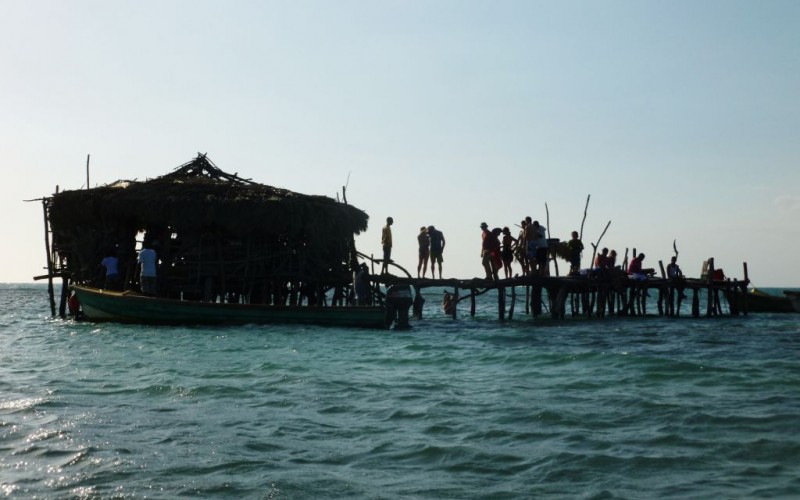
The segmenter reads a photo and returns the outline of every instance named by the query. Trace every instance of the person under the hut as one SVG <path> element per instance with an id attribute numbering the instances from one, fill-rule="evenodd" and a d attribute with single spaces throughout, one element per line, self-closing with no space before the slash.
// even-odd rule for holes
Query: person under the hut
<path id="1" fill-rule="evenodd" d="M 121 289 L 122 280 L 119 271 L 119 260 L 116 254 L 116 250 L 113 248 L 109 248 L 101 262 L 101 266 L 105 271 L 104 289 L 117 291 Z"/>
<path id="2" fill-rule="evenodd" d="M 146 238 L 137 257 L 137 264 L 140 269 L 140 290 L 142 294 L 152 296 L 157 295 L 157 269 L 158 257 L 155 249 L 158 245 L 157 240 L 151 244 Z"/>

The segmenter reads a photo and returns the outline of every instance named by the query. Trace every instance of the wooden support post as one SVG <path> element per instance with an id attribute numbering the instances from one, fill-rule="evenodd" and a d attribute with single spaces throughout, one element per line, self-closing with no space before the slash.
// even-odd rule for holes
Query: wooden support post
<path id="1" fill-rule="evenodd" d="M 530 314 L 530 286 L 526 284 L 525 289 L 525 312 L 526 314 Z"/>
<path id="2" fill-rule="evenodd" d="M 708 262 L 708 270 L 706 282 L 707 296 L 707 305 L 706 316 L 709 317 L 713 315 L 713 295 L 711 286 L 714 272 L 714 259 L 709 257 Z"/>
<path id="3" fill-rule="evenodd" d="M 67 303 L 69 296 L 69 281 L 67 277 L 62 277 L 62 284 L 60 301 L 59 310 L 59 316 L 63 319 L 67 317 L 66 311 L 67 307 Z"/>
<path id="4" fill-rule="evenodd" d="M 542 310 L 542 285 L 534 285 L 532 292 L 532 311 L 534 316 L 537 317 L 541 314 Z"/>
<path id="5" fill-rule="evenodd" d="M 513 315 L 516 302 L 516 287 L 512 285 L 511 290 L 511 304 L 509 309 L 508 318 L 510 322 L 513 318 Z"/>
<path id="6" fill-rule="evenodd" d="M 738 299 L 738 281 L 734 280 L 732 284 L 731 284 L 730 280 L 727 284 L 726 289 L 726 297 L 729 297 L 728 303 L 729 311 L 730 315 L 735 316 L 739 316 Z"/>
<path id="7" fill-rule="evenodd" d="M 551 310 L 551 317 L 554 319 L 563 319 L 565 314 L 566 301 L 568 294 L 568 287 L 565 285 L 561 285 L 555 295 L 555 303 Z"/>
<path id="8" fill-rule="evenodd" d="M 748 281 L 746 280 L 740 283 L 740 288 L 742 296 L 742 310 L 744 315 L 747 316 L 748 314 L 748 300 L 747 287 Z"/>
<path id="9" fill-rule="evenodd" d="M 662 259 L 657 262 L 659 263 L 660 271 L 662 279 L 664 279 L 666 278 L 666 274 Z"/>
<path id="10" fill-rule="evenodd" d="M 497 287 L 498 299 L 498 309 L 499 319 L 501 322 L 505 321 L 505 287 Z"/>
<path id="11" fill-rule="evenodd" d="M 470 299 L 471 301 L 470 314 L 473 318 L 474 317 L 476 313 L 476 305 L 475 292 L 476 294 L 475 288 L 471 288 L 471 294 Z"/>
<path id="12" fill-rule="evenodd" d="M 608 288 L 604 285 L 599 285 L 597 292 L 597 317 L 601 318 L 605 317 L 605 313 L 608 301 Z"/>
<path id="13" fill-rule="evenodd" d="M 420 286 L 418 285 L 414 285 L 413 316 L 417 319 L 422 319 L 424 300 L 422 296 Z"/>
<path id="14" fill-rule="evenodd" d="M 454 301 L 455 306 L 453 307 L 452 314 L 452 319 L 456 320 L 457 316 L 457 306 L 459 299 L 459 287 L 455 285 L 454 290 Z M 472 296 L 473 304 L 473 317 L 474 315 L 474 295 Z"/>
<path id="15" fill-rule="evenodd" d="M 658 312 L 659 316 L 664 316 L 664 302 L 666 294 L 664 288 L 664 287 L 659 286 L 658 289 L 658 303 L 657 301 Z"/>
<path id="16" fill-rule="evenodd" d="M 46 200 L 42 200 L 44 218 L 45 240 L 45 244 L 47 260 L 46 260 L 48 276 L 48 293 L 51 310 L 51 314 L 54 318 L 56 314 L 56 308 L 54 295 L 53 278 L 53 273 L 52 250 L 50 243 L 49 232 L 49 222 L 47 214 L 48 205 Z M 55 191 L 58 192 L 58 187 Z"/>
<path id="17" fill-rule="evenodd" d="M 667 304 L 666 313 L 669 317 L 673 317 L 675 314 L 675 288 L 671 283 L 667 288 L 667 298 L 666 296 Z"/>
<path id="18" fill-rule="evenodd" d="M 641 305 L 640 315 L 647 315 L 646 307 L 647 309 L 647 300 L 649 289 L 646 285 L 643 284 L 640 289 L 640 307 Z"/>
<path id="19" fill-rule="evenodd" d="M 693 286 L 692 309 L 692 316 L 696 318 L 700 316 L 700 312 L 699 297 L 698 288 Z"/>

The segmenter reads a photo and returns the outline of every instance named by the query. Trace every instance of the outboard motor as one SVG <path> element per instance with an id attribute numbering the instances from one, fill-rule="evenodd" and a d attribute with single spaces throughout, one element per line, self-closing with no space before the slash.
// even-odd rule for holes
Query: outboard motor
<path id="1" fill-rule="evenodd" d="M 409 310 L 413 303 L 411 288 L 409 285 L 392 285 L 387 290 L 386 298 L 387 312 L 387 324 L 395 323 L 395 329 L 410 329 L 409 318 Z"/>

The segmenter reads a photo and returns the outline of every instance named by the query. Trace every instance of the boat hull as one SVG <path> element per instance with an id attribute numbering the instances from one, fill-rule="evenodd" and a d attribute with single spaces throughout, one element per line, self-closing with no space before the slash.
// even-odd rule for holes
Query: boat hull
<path id="1" fill-rule="evenodd" d="M 768 294 L 760 290 L 754 288 L 749 290 L 746 294 L 739 294 L 735 295 L 739 309 L 743 311 L 746 299 L 747 309 L 750 312 L 772 312 L 783 313 L 794 312 L 796 311 L 788 297 L 782 297 Z M 734 296 L 726 294 L 730 303 Z"/>
<path id="2" fill-rule="evenodd" d="M 350 306 L 342 307 L 320 306 L 283 306 L 240 304 L 226 304 L 188 301 L 150 297 L 128 292 L 117 292 L 78 286 L 73 286 L 85 318 L 94 321 L 109 321 L 125 323 L 154 324 L 301 324 L 347 327 L 386 328 L 386 314 L 384 308 L 375 306 Z"/>
<path id="3" fill-rule="evenodd" d="M 790 301 L 795 312 L 800 312 L 800 292 L 796 291 L 789 291 L 787 290 L 783 292 L 787 299 Z"/>

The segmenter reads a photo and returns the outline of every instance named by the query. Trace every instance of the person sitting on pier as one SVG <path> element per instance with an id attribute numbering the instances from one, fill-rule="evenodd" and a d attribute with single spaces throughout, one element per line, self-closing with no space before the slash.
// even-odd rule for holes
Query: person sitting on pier
<path id="1" fill-rule="evenodd" d="M 608 256 L 607 263 L 607 267 L 610 269 L 614 269 L 616 266 L 617 253 L 616 250 L 611 250 Z"/>
<path id="2" fill-rule="evenodd" d="M 386 222 L 387 222 L 382 231 L 382 236 L 381 241 L 383 252 L 383 260 L 381 274 L 388 274 L 388 265 L 391 261 L 392 237 L 391 225 L 393 224 L 393 217 L 387 217 Z"/>
<path id="3" fill-rule="evenodd" d="M 420 228 L 420 232 L 417 238 L 419 247 L 419 256 L 417 272 L 418 278 L 420 277 L 420 271 L 422 271 L 422 277 L 425 278 L 430 252 L 430 237 L 427 228 L 423 226 Z M 432 266 L 432 274 L 433 272 L 433 264 Z"/>
<path id="4" fill-rule="evenodd" d="M 670 264 L 668 264 L 666 269 L 668 278 L 675 279 L 682 278 L 683 274 L 680 268 L 677 264 L 677 256 L 672 256 Z"/>
<path id="5" fill-rule="evenodd" d="M 510 233 L 510 230 L 507 226 L 502 229 L 503 238 L 502 236 L 502 247 L 501 254 L 505 278 L 510 278 L 512 275 L 511 264 L 514 259 L 514 252 L 513 248 L 517 241 Z"/>
<path id="6" fill-rule="evenodd" d="M 570 254 L 570 274 L 575 275 L 580 272 L 580 266 L 581 254 L 584 249 L 584 246 L 579 238 L 579 234 L 576 230 L 571 233 L 571 239 L 567 243 Z"/>
<path id="7" fill-rule="evenodd" d="M 688 298 L 684 292 L 686 284 L 686 281 L 683 274 L 681 269 L 677 264 L 677 256 L 673 256 L 671 259 L 670 264 L 668 264 L 666 269 L 668 278 L 674 282 L 678 291 L 680 295 L 680 300 Z"/>
<path id="8" fill-rule="evenodd" d="M 604 247 L 601 251 L 601 253 L 596 256 L 594 264 L 594 268 L 597 270 L 601 270 L 605 269 L 609 267 L 609 249 Z"/>
<path id="9" fill-rule="evenodd" d="M 629 276 L 633 279 L 639 281 L 643 281 L 655 273 L 654 269 L 650 268 L 643 268 L 642 263 L 645 257 L 645 253 L 639 253 L 630 263 L 627 271 Z"/>
<path id="10" fill-rule="evenodd" d="M 435 267 L 438 262 L 439 278 L 442 279 L 442 271 L 443 253 L 446 243 L 442 232 L 438 230 L 431 224 L 427 229 L 430 239 L 430 253 L 432 277 L 435 278 Z"/>

